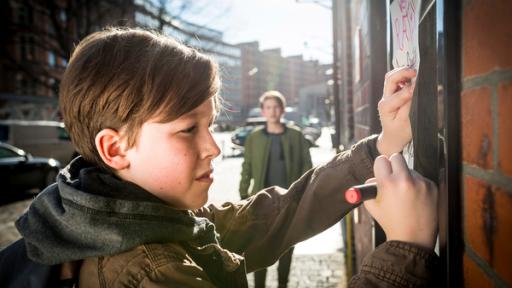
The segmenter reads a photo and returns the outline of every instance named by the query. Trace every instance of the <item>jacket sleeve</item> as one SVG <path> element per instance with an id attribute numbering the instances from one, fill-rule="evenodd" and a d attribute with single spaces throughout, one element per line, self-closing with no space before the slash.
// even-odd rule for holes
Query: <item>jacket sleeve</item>
<path id="1" fill-rule="evenodd" d="M 436 282 L 437 277 L 436 270 L 438 261 L 438 257 L 434 252 L 409 243 L 397 241 L 389 241 L 382 244 L 364 259 L 360 272 L 351 279 L 348 286 L 349 288 L 364 287 L 372 288 L 375 287 L 437 287 Z"/>
<path id="2" fill-rule="evenodd" d="M 244 147 L 244 159 L 242 165 L 241 177 L 239 187 L 239 192 L 241 199 L 245 199 L 249 196 L 248 191 L 252 177 L 252 162 L 251 164 L 253 154 L 252 153 L 252 138 L 250 134 L 246 140 Z"/>
<path id="3" fill-rule="evenodd" d="M 290 247 L 323 231 L 341 220 L 341 218 L 354 208 L 344 200 L 343 192 L 351 186 L 363 183 L 369 178 L 373 177 L 373 164 L 374 156 L 371 152 L 371 145 L 375 146 L 376 137 L 370 137 L 361 141 L 348 150 L 339 154 L 326 164 L 309 170 L 300 179 L 293 183 L 287 191 L 279 187 L 269 187 L 243 201 L 236 203 L 226 203 L 221 206 L 210 205 L 195 212 L 197 216 L 209 218 L 216 226 L 217 231 L 220 235 L 220 242 L 223 247 L 233 252 L 244 255 L 248 272 L 271 265 Z"/>
<path id="4" fill-rule="evenodd" d="M 312 168 L 312 162 L 309 147 L 310 149 L 310 145 L 308 141 L 304 136 L 305 135 L 302 135 L 301 152 L 302 173 L 304 173 L 308 170 Z"/>

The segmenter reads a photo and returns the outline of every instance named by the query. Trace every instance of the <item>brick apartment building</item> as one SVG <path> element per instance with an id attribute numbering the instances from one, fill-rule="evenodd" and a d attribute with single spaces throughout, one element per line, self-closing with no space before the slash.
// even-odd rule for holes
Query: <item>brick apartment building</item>
<path id="1" fill-rule="evenodd" d="M 128 1 L 118 0 L 106 1 L 39 1 L 27 0 L 23 1 L 7 0 L 0 4 L 1 15 L 0 25 L 2 46 L 0 52 L 0 118 L 33 119 L 43 120 L 58 119 L 57 98 L 59 84 L 74 44 L 86 35 L 106 25 L 128 25 L 133 22 L 133 5 Z M 124 4 L 119 7 L 113 4 Z"/>
<path id="2" fill-rule="evenodd" d="M 317 84 L 322 84 L 326 85 L 327 80 L 325 74 L 329 68 L 315 60 L 304 60 L 302 55 L 283 57 L 279 48 L 260 50 L 258 41 L 242 43 L 237 45 L 241 50 L 242 100 L 245 105 L 242 114 L 247 115 L 250 109 L 259 106 L 258 101 L 259 97 L 267 90 L 279 90 L 287 98 L 287 105 L 292 106 L 299 106 L 300 99 L 299 93 L 302 88 Z M 324 99 L 327 97 L 327 89 L 325 89 Z"/>
<path id="3" fill-rule="evenodd" d="M 511 1 L 497 0 L 441 1 L 422 1 L 419 37 L 421 61 L 411 119 L 413 123 L 415 169 L 439 184 L 440 194 L 440 224 L 438 253 L 441 257 L 442 286 L 459 287 L 508 287 L 512 286 L 512 191 L 512 50 Z M 339 139 L 341 144 L 347 145 L 380 130 L 376 105 L 381 96 L 384 73 L 391 69 L 391 59 L 388 17 L 390 1 L 339 1 L 334 1 L 335 24 L 338 41 L 337 67 L 340 84 L 338 98 L 340 102 Z M 347 219 L 347 272 L 352 275 L 358 269 L 364 256 L 386 238 L 374 223 L 363 207 L 358 207 Z"/>

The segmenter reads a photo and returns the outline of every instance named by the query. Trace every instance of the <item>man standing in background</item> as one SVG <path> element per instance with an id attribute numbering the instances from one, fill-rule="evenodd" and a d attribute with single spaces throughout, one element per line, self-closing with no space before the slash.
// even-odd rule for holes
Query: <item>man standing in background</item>
<path id="1" fill-rule="evenodd" d="M 241 179 L 239 187 L 240 197 L 244 199 L 266 187 L 275 186 L 287 188 L 312 166 L 309 150 L 310 145 L 298 127 L 281 123 L 281 119 L 285 110 L 285 99 L 279 91 L 267 91 L 259 99 L 262 115 L 266 120 L 266 125 L 255 129 L 248 137 L 244 146 L 244 161 L 242 165 Z M 278 275 L 279 288 L 287 286 L 293 251 L 293 246 L 279 258 Z M 265 287 L 266 269 L 262 269 L 255 272 L 255 288 Z M 249 189 L 252 179 L 253 183 L 250 194 Z"/>

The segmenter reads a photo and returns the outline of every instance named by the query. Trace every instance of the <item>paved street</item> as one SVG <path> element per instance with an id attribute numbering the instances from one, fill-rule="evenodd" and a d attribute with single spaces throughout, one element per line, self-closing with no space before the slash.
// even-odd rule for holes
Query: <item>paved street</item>
<path id="1" fill-rule="evenodd" d="M 342 249 L 341 226 L 337 224 L 324 232 L 295 246 L 289 282 L 289 287 L 345 287 L 345 279 Z M 218 204 L 228 201 L 239 201 L 238 188 L 242 158 L 233 156 L 238 153 L 230 148 L 230 133 L 216 133 L 215 137 L 223 151 L 224 157 L 215 160 L 214 184 L 210 190 L 209 202 Z M 0 248 L 5 246 L 19 237 L 19 235 L 14 227 L 13 222 L 29 204 L 31 200 L 24 200 L 0 207 Z M 318 165 L 326 162 L 335 154 L 330 147 L 330 139 L 328 134 L 324 133 L 318 142 L 319 146 L 311 149 L 313 164 Z M 273 265 L 267 272 L 267 287 L 277 287 L 277 265 Z M 250 287 L 253 287 L 253 277 L 250 273 L 249 278 Z"/>
<path id="2" fill-rule="evenodd" d="M 8 205 L 0 206 L 0 250 L 20 237 L 14 225 L 14 221 L 19 217 L 28 206 L 31 200 L 24 200 L 22 201 L 16 202 Z"/>

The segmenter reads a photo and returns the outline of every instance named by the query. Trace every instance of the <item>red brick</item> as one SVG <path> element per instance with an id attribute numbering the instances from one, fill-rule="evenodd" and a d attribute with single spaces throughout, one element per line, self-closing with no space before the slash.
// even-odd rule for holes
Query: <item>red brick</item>
<path id="1" fill-rule="evenodd" d="M 467 240 L 469 244 L 478 255 L 484 260 L 489 263 L 490 261 L 490 252 L 492 243 L 489 243 L 485 236 L 483 205 L 484 198 L 486 190 L 486 183 L 470 176 L 464 176 L 464 227 Z"/>
<path id="2" fill-rule="evenodd" d="M 496 231 L 494 237 L 494 260 L 492 265 L 503 280 L 505 280 L 512 287 L 512 242 L 512 190 L 508 192 L 494 186 L 493 191 L 495 199 L 496 219 Z"/>
<path id="3" fill-rule="evenodd" d="M 487 87 L 481 87 L 463 91 L 461 99 L 462 135 L 462 147 L 463 161 L 473 165 L 477 165 L 485 169 L 492 169 L 492 155 L 493 151 L 492 146 L 492 123 L 490 102 L 491 94 L 491 90 Z"/>
<path id="4" fill-rule="evenodd" d="M 503 69 L 512 68 L 512 59 L 511 55 L 512 47 L 512 27 L 510 24 L 510 17 L 512 9 L 512 1 L 506 0 L 473 0 L 464 8 L 463 23 L 463 71 L 464 77 L 479 75 L 484 74 L 496 69 Z"/>
<path id="5" fill-rule="evenodd" d="M 464 288 L 482 288 L 493 287 L 491 280 L 487 276 L 476 264 L 476 263 L 465 254 L 463 260 L 464 278 Z"/>
<path id="6" fill-rule="evenodd" d="M 493 268 L 500 277 L 502 279 L 512 286 L 512 274 L 510 268 L 512 265 L 512 247 L 511 243 L 512 237 L 512 191 L 507 191 L 501 188 L 470 176 L 464 176 L 464 226 L 466 237 L 468 243 L 480 258 L 487 262 L 489 266 Z M 485 207 L 486 197 L 486 193 L 492 193 L 487 196 L 491 197 L 492 207 Z M 485 227 L 486 219 L 491 228 L 490 230 Z"/>
<path id="7" fill-rule="evenodd" d="M 512 81 L 507 83 L 503 83 L 498 86 L 498 96 L 499 134 L 499 169 L 505 174 L 512 177 Z"/>

